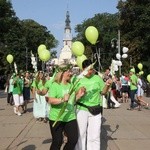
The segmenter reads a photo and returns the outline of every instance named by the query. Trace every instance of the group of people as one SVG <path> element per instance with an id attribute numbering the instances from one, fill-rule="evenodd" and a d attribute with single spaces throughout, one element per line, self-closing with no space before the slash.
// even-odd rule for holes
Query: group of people
<path id="1" fill-rule="evenodd" d="M 148 107 L 149 105 L 148 103 L 144 101 L 143 97 L 144 93 L 144 89 L 142 87 L 142 79 L 140 74 L 135 74 L 135 70 L 133 69 L 131 69 L 130 72 L 130 96 L 131 101 L 130 108 L 127 110 L 133 110 L 135 108 L 135 104 L 136 102 L 139 111 L 141 111 L 141 106 L 143 105 Z M 136 94 L 136 98 L 135 100 L 135 96 Z"/>
<path id="2" fill-rule="evenodd" d="M 82 150 L 89 149 L 99 150 L 100 148 L 101 119 L 102 115 L 102 95 L 105 95 L 111 85 L 112 81 L 110 78 L 105 83 L 100 76 L 96 74 L 92 64 L 91 60 L 85 60 L 82 65 L 83 69 L 80 75 L 73 74 L 71 68 L 67 66 L 61 66 L 57 69 L 52 77 L 47 77 L 43 71 L 39 71 L 34 78 L 30 78 L 26 80 L 22 75 L 18 74 L 13 75 L 9 84 L 12 85 L 12 92 L 14 104 L 14 112 L 18 115 L 20 115 L 20 106 L 25 109 L 25 99 L 29 99 L 28 98 L 28 92 L 22 92 L 29 86 L 30 93 L 32 91 L 34 101 L 33 102 L 33 114 L 35 118 L 40 121 L 49 122 L 50 131 L 52 136 L 52 142 L 49 150 L 60 150 L 62 145 L 64 136 L 68 139 L 63 149 L 66 150 Z M 25 93 L 27 98 L 22 94 Z"/>
<path id="3" fill-rule="evenodd" d="M 46 97 L 46 101 L 50 104 L 49 119 L 49 123 L 50 129 L 52 136 L 52 142 L 50 150 L 60 150 L 63 140 L 64 134 L 67 138 L 67 142 L 64 147 L 64 150 L 75 150 L 73 149 L 80 150 L 91 149 L 100 150 L 100 138 L 101 128 L 102 106 L 102 96 L 100 95 L 106 94 L 111 84 L 112 80 L 108 79 L 105 84 L 102 78 L 98 75 L 96 75 L 90 60 L 84 60 L 82 66 L 83 70 L 81 74 L 80 75 L 72 75 L 72 71 L 69 67 L 65 66 L 61 66 L 55 76 L 53 80 L 41 90 L 36 91 L 41 95 L 45 94 L 46 90 L 48 94 Z M 82 73 L 83 76 L 81 78 Z"/>
<path id="4" fill-rule="evenodd" d="M 46 123 L 48 119 L 49 107 L 47 102 L 45 100 L 45 96 L 39 95 L 36 91 L 43 88 L 45 84 L 48 80 L 44 73 L 45 72 L 40 71 L 35 75 L 34 76 L 30 73 L 27 70 L 24 74 L 21 70 L 19 73 L 13 73 L 13 74 L 8 76 L 8 79 L 6 84 L 7 90 L 7 104 L 12 105 L 13 105 L 14 113 L 19 116 L 23 115 L 22 114 L 27 112 L 27 104 L 30 102 L 31 98 L 31 93 L 32 95 L 32 99 L 34 99 L 33 104 L 33 115 L 36 119 L 38 121 L 42 121 Z"/>
<path id="5" fill-rule="evenodd" d="M 134 101 L 138 104 L 140 110 L 142 101 L 144 103 L 142 99 L 142 92 L 138 90 L 140 89 L 141 85 L 140 77 L 137 77 L 131 69 L 129 77 L 124 75 L 119 78 L 111 75 L 108 69 L 103 77 L 99 76 L 95 71 L 92 63 L 89 59 L 83 61 L 82 66 L 83 70 L 81 71 L 79 75 L 73 74 L 71 66 L 63 65 L 56 69 L 52 77 L 50 77 L 42 71 L 38 71 L 34 78 L 29 77 L 29 72 L 26 72 L 24 76 L 21 74 L 13 74 L 9 81 L 9 89 L 7 102 L 11 104 L 14 102 L 14 111 L 17 115 L 21 116 L 20 109 L 20 105 L 24 112 L 28 111 L 27 110 L 27 103 L 30 98 L 30 92 L 32 92 L 34 101 L 33 102 L 33 114 L 37 121 L 49 122 L 50 131 L 52 136 L 52 142 L 49 150 L 60 150 L 62 145 L 64 136 L 68 139 L 63 149 L 66 150 L 89 150 L 93 149 L 96 150 L 100 150 L 100 144 L 101 123 L 103 103 L 103 97 L 108 98 L 108 102 L 109 108 L 112 102 L 112 108 L 115 104 L 111 100 L 111 94 L 117 101 L 119 97 L 123 102 L 127 102 L 128 97 L 130 96 L 131 102 L 130 109 L 134 109 Z M 137 101 L 135 101 L 134 96 L 137 91 Z M 10 101 L 11 94 L 12 92 L 13 101 Z M 118 90 L 122 90 L 120 96 L 116 93 L 121 92 Z M 146 102 L 145 105 L 149 105 Z"/>
<path id="6" fill-rule="evenodd" d="M 143 105 L 146 106 L 150 105 L 148 103 L 144 101 L 143 94 L 144 96 L 144 90 L 142 84 L 143 84 L 142 80 L 143 80 L 141 75 L 135 73 L 135 69 L 133 68 L 131 69 L 130 69 L 128 73 L 122 73 L 122 75 L 120 77 L 115 75 L 114 74 L 112 78 L 112 76 L 109 69 L 106 70 L 104 74 L 103 79 L 105 80 L 109 78 L 113 79 L 111 80 L 113 81 L 109 91 L 108 94 L 110 95 L 106 97 L 107 101 L 107 108 L 115 108 L 115 102 L 123 103 L 127 103 L 129 100 L 130 97 L 131 101 L 130 108 L 127 109 L 129 110 L 133 110 L 134 108 L 138 108 L 138 110 L 141 110 L 141 106 Z M 110 96 L 111 94 L 112 96 L 112 97 Z"/>
<path id="7" fill-rule="evenodd" d="M 28 71 L 24 73 L 20 72 L 21 73 L 14 73 L 9 75 L 6 83 L 7 91 L 8 95 L 7 93 L 7 104 L 13 105 L 14 107 L 14 113 L 19 116 L 21 116 L 22 115 L 21 110 L 21 108 L 23 112 L 26 113 L 27 109 L 27 104 L 30 99 L 30 87 L 31 81 L 29 76 L 29 72 Z"/>

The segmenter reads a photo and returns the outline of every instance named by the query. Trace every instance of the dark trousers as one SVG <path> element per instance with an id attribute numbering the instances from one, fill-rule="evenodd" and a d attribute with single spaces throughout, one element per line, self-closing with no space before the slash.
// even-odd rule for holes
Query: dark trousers
<path id="1" fill-rule="evenodd" d="M 77 121 L 75 120 L 73 120 L 69 122 L 57 122 L 57 123 L 53 128 L 52 126 L 54 122 L 50 120 L 49 123 L 52 136 L 52 143 L 50 149 L 51 150 L 60 150 L 61 146 L 63 142 L 63 131 L 67 137 L 67 143 L 65 145 L 63 150 L 74 150 L 76 144 L 78 140 L 78 132 Z"/>
<path id="2" fill-rule="evenodd" d="M 13 104 L 13 97 L 12 92 L 11 92 L 7 94 L 7 103 L 11 104 L 12 106 Z"/>
<path id="3" fill-rule="evenodd" d="M 137 91 L 138 90 L 130 90 L 130 96 L 131 102 L 130 107 L 133 108 L 134 108 L 134 102 L 138 104 L 139 105 L 141 104 L 135 99 L 135 95 Z"/>
<path id="4" fill-rule="evenodd" d="M 107 102 L 107 108 L 114 108 L 115 104 L 110 98 L 111 94 L 111 92 L 108 92 L 106 96 Z"/>

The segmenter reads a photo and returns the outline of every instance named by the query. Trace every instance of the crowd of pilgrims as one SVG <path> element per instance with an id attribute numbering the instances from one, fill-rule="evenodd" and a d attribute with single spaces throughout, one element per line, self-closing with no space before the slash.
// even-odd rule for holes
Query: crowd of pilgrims
<path id="1" fill-rule="evenodd" d="M 38 89 L 41 90 L 45 87 L 49 88 L 49 86 L 54 78 L 52 73 L 47 73 L 42 71 L 38 71 L 35 75 L 35 73 L 31 73 L 28 71 L 24 72 L 20 71 L 20 73 L 16 74 L 17 73 L 9 74 L 6 82 L 7 92 L 8 93 L 7 98 L 7 104 L 14 105 L 14 113 L 20 116 L 21 116 L 21 112 L 26 113 L 27 109 L 27 104 L 34 99 L 35 101 L 33 104 L 33 109 L 34 107 L 33 114 L 34 116 L 37 120 L 46 122 L 48 116 L 49 108 L 49 107 L 46 101 L 45 102 L 45 97 L 47 94 L 45 91 L 44 94 L 40 95 L 36 92 L 34 91 Z M 107 101 L 106 100 L 107 103 L 105 108 L 115 108 L 115 104 L 116 103 L 111 100 L 111 95 L 120 103 L 125 103 L 129 102 L 130 94 L 130 75 L 126 73 L 122 73 L 122 74 L 123 75 L 119 76 L 114 75 L 112 78 L 112 76 L 109 69 L 106 69 L 104 73 L 101 77 L 102 77 L 105 83 L 110 77 L 113 81 L 108 93 L 105 97 Z M 143 103 L 148 106 L 148 103 L 144 102 Z M 18 109 L 22 108 L 21 109 L 21 110 Z"/>
<path id="2" fill-rule="evenodd" d="M 9 75 L 6 83 L 7 91 L 7 104 L 13 106 L 13 110 L 16 115 L 20 116 L 28 111 L 28 103 L 33 101 L 33 115 L 37 122 L 42 122 L 46 123 L 49 122 L 51 134 L 52 134 L 52 143 L 50 149 L 52 150 L 56 149 L 60 149 L 63 139 L 64 134 L 67 138 L 67 142 L 64 149 L 72 150 L 76 147 L 76 150 L 85 149 L 88 147 L 89 149 L 100 150 L 100 142 L 101 122 L 103 102 L 103 98 L 105 98 L 107 103 L 105 108 L 116 108 L 120 106 L 120 103 L 127 103 L 129 99 L 129 95 L 132 93 L 131 90 L 132 79 L 131 77 L 133 72 L 126 74 L 122 74 L 119 78 L 115 75 L 112 76 L 109 69 L 105 70 L 104 74 L 98 75 L 95 70 L 91 67 L 87 72 L 84 77 L 79 80 L 77 77 L 82 72 L 74 73 L 71 67 L 64 66 L 55 70 L 51 76 L 48 72 L 39 71 L 36 73 L 24 72 L 14 73 Z M 69 106 L 69 100 L 73 97 L 75 97 L 75 102 L 70 105 L 74 105 L 70 110 L 66 108 L 58 120 L 57 119 L 59 113 L 64 105 L 67 101 Z M 141 104 L 149 106 L 142 98 L 141 93 L 136 102 L 140 110 Z M 83 70 L 91 65 L 91 61 L 88 60 L 82 63 Z M 78 81 L 77 86 L 71 94 L 69 93 L 71 86 Z M 91 114 L 87 106 L 93 107 L 98 110 L 96 110 L 95 114 Z M 132 100 L 131 98 L 130 110 L 134 107 L 132 103 L 135 103 L 134 96 Z M 54 127 L 54 122 L 57 120 L 57 122 Z M 116 101 L 118 105 L 116 107 Z M 72 134 L 73 132 L 78 134 Z M 77 104 L 75 105 L 76 100 Z M 96 143 L 93 141 L 97 141 Z M 89 134 L 90 136 L 86 135 Z M 138 82 L 138 76 L 137 79 Z"/>

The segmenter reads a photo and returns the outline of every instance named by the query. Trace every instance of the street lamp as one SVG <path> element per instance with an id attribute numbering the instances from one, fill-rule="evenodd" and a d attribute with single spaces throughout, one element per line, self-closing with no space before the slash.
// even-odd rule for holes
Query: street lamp
<path id="1" fill-rule="evenodd" d="M 28 49 L 29 48 L 25 47 L 26 51 L 26 72 L 28 69 Z"/>
<path id="2" fill-rule="evenodd" d="M 117 38 L 113 38 L 111 41 L 111 45 L 113 48 L 117 48 L 118 50 L 118 55 L 120 55 L 121 56 L 120 51 L 120 30 L 118 30 L 118 40 Z M 121 75 L 121 66 L 119 66 L 119 75 Z M 121 58 L 122 57 L 118 57 L 119 61 L 120 61 Z"/>
<path id="3" fill-rule="evenodd" d="M 122 65 L 121 58 L 126 58 L 129 56 L 125 53 L 129 50 L 128 49 L 127 47 L 123 47 L 122 52 L 123 50 L 123 54 L 121 55 L 120 41 L 120 30 L 118 30 L 118 40 L 117 38 L 113 38 L 111 41 L 112 47 L 119 49 L 118 50 L 118 54 L 117 52 L 116 57 L 119 61 L 118 62 L 119 71 L 119 75 L 121 75 L 121 67 Z"/>

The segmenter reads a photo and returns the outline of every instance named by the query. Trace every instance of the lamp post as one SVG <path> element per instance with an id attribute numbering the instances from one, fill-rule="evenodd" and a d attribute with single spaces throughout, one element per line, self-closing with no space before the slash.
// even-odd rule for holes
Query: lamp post
<path id="1" fill-rule="evenodd" d="M 127 58 L 128 57 L 126 53 L 128 50 L 128 48 L 127 47 L 123 47 L 122 52 L 123 50 L 123 56 L 121 53 L 120 39 L 120 30 L 118 30 L 118 39 L 114 38 L 111 40 L 112 47 L 114 47 L 118 49 L 118 54 L 117 52 L 116 56 L 119 61 L 118 63 L 120 64 L 118 64 L 119 70 L 119 75 L 121 75 L 121 64 L 122 66 L 121 58 Z M 132 59 L 131 57 L 130 64 L 132 63 Z"/>
<path id="2" fill-rule="evenodd" d="M 26 72 L 28 69 L 28 49 L 29 48 L 25 47 L 26 51 Z"/>
<path id="3" fill-rule="evenodd" d="M 120 56 L 120 30 L 118 30 L 118 43 L 117 41 L 118 47 L 118 53 Z M 121 66 L 119 66 L 119 75 L 121 75 Z M 122 58 L 119 58 L 119 62 L 120 60 Z"/>
<path id="4" fill-rule="evenodd" d="M 130 54 L 130 68 L 132 65 L 132 56 Z"/>

